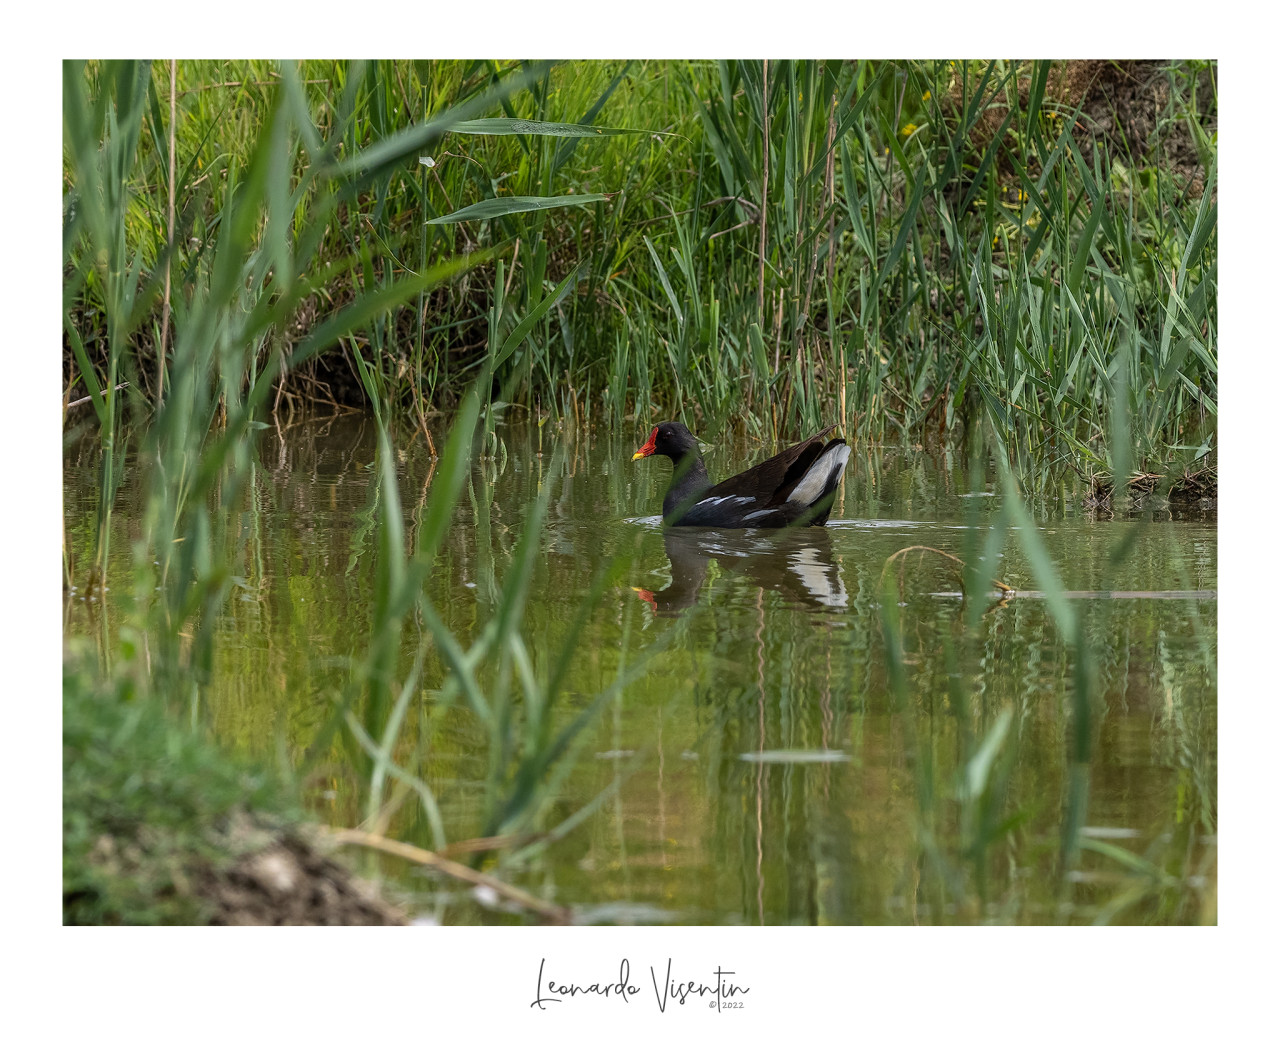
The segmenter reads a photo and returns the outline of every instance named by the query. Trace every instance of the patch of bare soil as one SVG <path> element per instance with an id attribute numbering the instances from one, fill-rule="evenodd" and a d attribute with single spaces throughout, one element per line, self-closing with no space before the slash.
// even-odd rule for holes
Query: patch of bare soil
<path id="1" fill-rule="evenodd" d="M 1065 93 L 1063 100 L 1074 106 L 1082 102 L 1082 117 L 1087 127 L 1076 135 L 1085 158 L 1090 158 L 1095 141 L 1102 142 L 1112 155 L 1123 155 L 1127 149 L 1136 158 L 1145 157 L 1158 143 L 1164 166 L 1176 176 L 1193 198 L 1203 191 L 1205 172 L 1186 120 L 1165 119 L 1170 98 L 1169 60 L 1137 60 L 1115 61 L 1087 60 L 1067 62 L 1061 67 Z M 1217 114 L 1212 105 L 1213 92 L 1208 70 L 1204 70 L 1196 93 L 1202 121 L 1211 134 L 1216 127 Z"/>
<path id="2" fill-rule="evenodd" d="M 227 869 L 206 872 L 194 889 L 214 912 L 208 923 L 220 925 L 403 925 L 409 915 L 379 896 L 377 892 L 328 855 L 320 840 L 295 827 L 282 831 L 269 829 L 243 815 L 234 820 L 227 834 L 240 857 Z"/>
<path id="3" fill-rule="evenodd" d="M 1169 104 L 1171 96 L 1170 75 L 1171 60 L 1072 60 L 1054 63 L 1046 83 L 1045 100 L 1059 112 L 1080 112 L 1072 130 L 1085 160 L 1091 160 L 1095 148 L 1102 148 L 1110 157 L 1132 157 L 1134 161 L 1157 160 L 1162 170 L 1172 175 L 1192 198 L 1203 191 L 1205 173 L 1187 120 L 1177 119 Z M 1008 116 L 1008 105 L 994 100 L 978 117 L 969 134 L 974 149 L 986 149 Z M 1200 70 L 1196 94 L 1199 120 L 1210 135 L 1217 129 L 1217 115 L 1210 69 Z M 1007 157 L 1000 155 L 996 161 L 1002 184 L 1016 184 L 1016 174 Z M 959 120 L 963 98 L 960 81 L 952 85 L 950 104 L 954 117 Z M 1018 78 L 1019 103 L 1024 107 L 1030 103 L 1031 75 Z"/>

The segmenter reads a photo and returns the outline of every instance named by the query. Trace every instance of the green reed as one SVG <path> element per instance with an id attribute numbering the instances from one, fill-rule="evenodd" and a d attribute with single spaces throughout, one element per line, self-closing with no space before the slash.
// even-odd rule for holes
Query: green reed
<path id="1" fill-rule="evenodd" d="M 316 196 L 315 148 L 349 180 L 328 222 L 313 227 L 315 268 L 291 303 L 295 315 L 258 354 L 292 350 L 307 327 L 351 295 L 376 293 L 462 254 L 490 248 L 498 259 L 414 295 L 310 361 L 291 359 L 287 395 L 319 398 L 363 357 L 392 409 L 429 428 L 432 410 L 451 407 L 492 352 L 494 323 L 509 332 L 553 291 L 557 294 L 493 373 L 517 403 L 556 416 L 602 413 L 613 424 L 679 414 L 710 435 L 731 422 L 756 434 L 791 434 L 833 419 L 871 441 L 989 421 L 1001 435 L 1017 473 L 1043 491 L 1066 471 L 1107 479 L 1119 474 L 1106 449 L 1118 402 L 1127 401 L 1136 439 L 1130 469 L 1175 478 L 1214 463 L 1216 403 L 1216 142 L 1205 128 L 1201 64 L 1173 65 L 1161 126 L 1186 125 L 1203 159 L 1197 195 L 1171 177 L 1157 145 L 1142 156 L 1091 137 L 1089 119 L 1058 85 L 1061 65 L 1047 62 L 581 62 L 547 66 L 386 62 L 306 62 L 289 78 L 267 63 L 178 63 L 178 225 L 171 261 L 188 264 L 192 243 L 218 236 L 217 184 L 234 161 L 243 170 L 282 81 L 311 148 L 285 150 L 276 157 Z M 164 76 L 141 77 L 118 135 L 106 137 L 133 208 L 104 287 L 78 259 L 84 280 L 68 284 L 69 337 L 90 388 L 122 373 L 153 374 L 155 343 L 143 333 L 162 309 L 152 276 L 165 250 Z M 381 155 L 356 175 L 364 142 L 427 130 L 445 107 L 459 117 L 406 165 Z M 132 326 L 107 325 L 131 287 L 151 279 Z M 485 94 L 504 84 L 501 103 Z"/>
<path id="2" fill-rule="evenodd" d="M 138 128 L 146 65 L 106 63 L 92 80 L 77 63 L 67 63 L 67 138 L 76 176 L 64 236 L 72 287 L 97 280 L 109 290 L 104 302 L 112 363 L 102 395 L 95 395 L 101 438 L 103 472 L 92 588 L 100 582 L 109 553 L 109 523 L 120 465 L 126 453 L 112 381 L 127 372 L 137 454 L 147 463 L 152 477 L 144 533 L 132 552 L 138 621 L 156 628 L 156 679 L 166 688 L 196 689 L 209 667 L 212 624 L 236 575 L 218 554 L 250 460 L 253 430 L 262 427 L 279 375 L 384 314 L 387 309 L 462 270 L 469 260 L 452 260 L 359 298 L 311 330 L 303 341 L 286 351 L 279 339 L 299 301 L 313 288 L 322 233 L 354 185 L 325 163 L 326 149 L 302 102 L 296 72 L 286 69 L 247 165 L 229 159 L 220 190 L 213 243 L 202 240 L 175 261 L 172 348 L 162 370 L 169 377 L 146 395 L 140 359 L 128 353 L 127 337 L 141 317 L 137 299 L 158 294 L 160 271 L 142 272 L 142 255 L 129 253 L 127 230 L 133 220 L 133 202 L 102 171 L 119 166 L 118 127 Z M 384 157 L 400 156 L 419 147 L 420 132 L 380 143 Z M 306 177 L 295 185 L 287 158 L 303 150 L 316 158 Z M 78 353 L 82 379 L 92 389 L 100 385 L 87 355 Z M 66 326 L 74 344 L 76 324 L 69 310 Z M 186 241 L 186 230 L 173 230 L 172 242 Z"/>

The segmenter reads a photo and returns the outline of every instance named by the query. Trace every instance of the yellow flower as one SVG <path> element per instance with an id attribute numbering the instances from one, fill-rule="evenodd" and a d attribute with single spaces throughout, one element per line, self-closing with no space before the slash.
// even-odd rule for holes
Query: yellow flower
<path id="1" fill-rule="evenodd" d="M 906 123 L 901 129 L 900 134 L 904 137 L 908 137 L 914 133 L 917 129 L 917 125 L 913 123 Z"/>
<path id="2" fill-rule="evenodd" d="M 927 90 L 921 95 L 921 101 L 924 102 L 930 100 L 931 96 L 931 91 Z"/>

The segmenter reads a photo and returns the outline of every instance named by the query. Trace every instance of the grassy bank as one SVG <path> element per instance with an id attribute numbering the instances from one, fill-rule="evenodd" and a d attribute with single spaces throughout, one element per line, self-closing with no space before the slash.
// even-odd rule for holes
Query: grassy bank
<path id="1" fill-rule="evenodd" d="M 231 755 L 174 717 L 164 703 L 138 696 L 133 682 L 141 670 L 124 658 L 115 675 L 104 682 L 95 671 L 93 656 L 82 651 L 72 655 L 65 668 L 63 718 L 63 919 L 66 924 L 401 924 L 404 915 L 362 886 L 328 854 L 307 825 L 291 783 L 281 775 Z"/>
<path id="2" fill-rule="evenodd" d="M 69 400 L 126 380 L 131 412 L 145 416 L 160 399 L 174 350 L 167 332 L 223 239 L 226 202 L 269 169 L 290 172 L 261 227 L 243 230 L 245 251 L 294 255 L 292 267 L 264 258 L 257 276 L 281 320 L 245 346 L 241 382 L 274 368 L 264 400 L 277 410 L 318 402 L 368 403 L 371 385 L 404 420 L 432 431 L 487 361 L 503 398 L 550 416 L 574 414 L 617 427 L 679 414 L 708 437 L 738 420 L 754 435 L 792 434 L 836 418 L 859 439 L 898 440 L 990 421 L 1008 447 L 1015 470 L 1039 489 L 1068 469 L 1093 479 L 1145 476 L 1163 490 L 1214 467 L 1216 452 L 1216 67 L 1206 63 L 734 62 L 574 62 L 549 67 L 486 63 L 191 63 L 67 68 L 94 113 L 113 105 L 123 226 L 112 240 L 77 208 L 86 157 L 69 125 L 66 320 Z M 383 294 L 387 308 L 346 331 L 325 327 L 345 304 Z M 468 255 L 466 270 L 398 295 L 395 289 Z M 1125 417 L 1133 460 L 1112 462 L 1108 433 Z"/>

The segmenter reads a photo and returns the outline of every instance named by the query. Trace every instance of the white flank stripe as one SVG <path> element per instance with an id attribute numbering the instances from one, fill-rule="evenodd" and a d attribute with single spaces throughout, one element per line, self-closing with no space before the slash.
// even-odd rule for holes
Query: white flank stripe
<path id="1" fill-rule="evenodd" d="M 696 505 L 701 506 L 713 506 L 724 502 L 737 503 L 748 503 L 756 501 L 753 497 L 745 496 L 721 496 L 708 498 L 699 501 Z"/>

